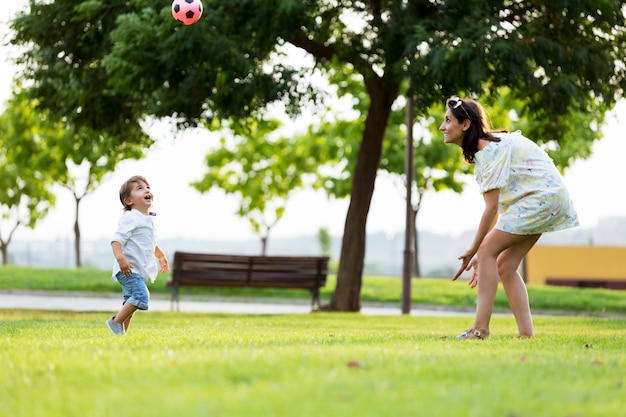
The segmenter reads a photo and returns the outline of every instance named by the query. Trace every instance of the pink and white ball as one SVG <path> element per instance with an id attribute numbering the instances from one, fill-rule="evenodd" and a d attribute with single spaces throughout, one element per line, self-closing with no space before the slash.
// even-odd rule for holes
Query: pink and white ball
<path id="1" fill-rule="evenodd" d="M 185 25 L 190 25 L 194 23 L 199 20 L 202 14 L 203 6 L 200 0 L 174 0 L 172 4 L 172 14 L 175 19 Z"/>

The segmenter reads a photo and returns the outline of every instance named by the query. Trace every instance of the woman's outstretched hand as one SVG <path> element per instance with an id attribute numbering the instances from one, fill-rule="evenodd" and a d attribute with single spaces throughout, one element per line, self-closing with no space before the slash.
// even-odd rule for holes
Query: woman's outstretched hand
<path id="1" fill-rule="evenodd" d="M 462 273 L 471 269 L 474 269 L 473 274 L 469 282 L 470 287 L 475 288 L 478 283 L 478 274 L 477 261 L 474 257 L 475 253 L 471 250 L 466 252 L 458 258 L 461 262 L 461 266 L 455 274 L 452 279 L 453 281 L 457 280 Z"/>
<path id="2" fill-rule="evenodd" d="M 470 279 L 468 283 L 468 284 L 471 288 L 475 288 L 478 284 L 478 276 L 479 278 L 478 271 L 478 266 L 476 258 L 473 258 L 469 265 L 468 266 L 467 270 L 472 269 L 473 269 L 472 277 Z"/>

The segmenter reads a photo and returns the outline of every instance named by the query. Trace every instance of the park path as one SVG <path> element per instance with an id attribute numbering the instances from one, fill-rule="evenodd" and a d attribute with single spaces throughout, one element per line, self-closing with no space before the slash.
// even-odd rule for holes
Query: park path
<path id="1" fill-rule="evenodd" d="M 121 302 L 121 295 L 112 293 L 99 294 L 89 293 L 45 291 L 12 291 L 0 290 L 0 309 L 28 309 L 51 310 L 80 311 L 102 311 L 113 312 L 118 310 Z M 310 301 L 306 300 L 268 299 L 231 297 L 207 298 L 200 300 L 196 298 L 190 298 L 186 299 L 181 297 L 180 306 L 180 312 L 195 312 L 243 314 L 305 314 L 311 311 Z M 433 306 L 413 306 L 411 316 L 473 316 L 473 312 Z M 401 309 L 399 305 L 365 302 L 362 306 L 361 313 L 368 315 L 401 315 Z M 170 297 L 159 294 L 151 296 L 150 305 L 150 311 L 171 311 Z"/>

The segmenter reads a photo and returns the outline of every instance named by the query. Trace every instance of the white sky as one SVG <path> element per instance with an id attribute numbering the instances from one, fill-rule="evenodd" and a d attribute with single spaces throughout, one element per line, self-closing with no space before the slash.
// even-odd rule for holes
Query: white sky
<path id="1" fill-rule="evenodd" d="M 247 221 L 236 216 L 237 201 L 217 190 L 202 195 L 187 185 L 192 181 L 199 180 L 204 174 L 204 154 L 215 142 L 213 137 L 188 134 L 178 138 L 165 137 L 160 139 L 144 160 L 123 162 L 95 192 L 84 199 L 80 208 L 81 233 L 84 239 L 108 238 L 114 230 L 121 211 L 118 193 L 120 185 L 131 175 L 144 175 L 150 182 L 155 198 L 154 210 L 158 213 L 160 238 L 240 239 L 257 238 L 249 229 Z M 600 218 L 626 215 L 622 168 L 626 154 L 626 101 L 622 100 L 615 109 L 604 128 L 605 138 L 594 145 L 593 154 L 588 160 L 576 162 L 564 175 L 584 229 L 594 226 Z M 322 192 L 299 191 L 288 201 L 285 214 L 272 231 L 269 239 L 317 234 L 320 227 L 328 228 L 332 235 L 342 236 L 348 201 L 329 201 Z M 462 196 L 451 192 L 427 193 L 418 218 L 419 229 L 454 235 L 476 228 L 483 208 L 483 202 L 472 177 L 468 177 L 468 185 Z M 401 192 L 391 180 L 381 175 L 377 181 L 368 221 L 367 233 L 382 232 L 391 236 L 403 232 L 405 225 L 405 203 Z M 15 239 L 65 239 L 73 236 L 74 202 L 69 191 L 59 188 L 56 207 L 34 230 L 22 229 L 16 232 Z M 8 49 L 3 45 L 0 51 L 0 104 L 10 96 L 11 79 L 14 71 L 8 60 Z M 0 14 L 0 35 L 6 33 L 9 18 L 28 3 L 24 0 L 14 1 L 4 4 Z"/>

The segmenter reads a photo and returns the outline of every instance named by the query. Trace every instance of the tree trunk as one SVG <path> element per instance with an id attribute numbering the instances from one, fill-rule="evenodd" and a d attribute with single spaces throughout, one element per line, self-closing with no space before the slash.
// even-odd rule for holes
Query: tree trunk
<path id="1" fill-rule="evenodd" d="M 414 244 L 414 267 L 413 269 L 414 273 L 414 277 L 418 278 L 422 276 L 421 271 L 419 259 L 419 232 L 416 223 L 417 213 L 414 209 L 413 213 L 414 221 L 414 230 L 413 234 Z"/>
<path id="2" fill-rule="evenodd" d="M 0 238 L 0 251 L 2 254 L 2 264 L 4 265 L 8 265 L 8 247 L 10 243 L 15 232 L 22 223 L 21 220 L 18 220 L 9 233 L 7 238 L 6 239 L 6 240 Z"/>
<path id="3" fill-rule="evenodd" d="M 8 265 L 8 243 L 1 242 L 3 243 L 0 245 L 0 249 L 2 254 L 2 264 L 4 265 Z"/>
<path id="4" fill-rule="evenodd" d="M 417 188 L 417 204 L 413 206 L 412 211 L 413 219 L 413 223 L 414 231 L 413 229 L 414 249 L 414 276 L 418 278 L 422 276 L 422 273 L 419 260 L 419 236 L 417 224 L 417 218 L 421 207 L 422 199 L 424 195 L 424 191 Z"/>
<path id="5" fill-rule="evenodd" d="M 359 312 L 361 307 L 361 293 L 362 277 L 365 253 L 366 229 L 366 224 L 382 149 L 382 143 L 391 110 L 391 106 L 398 93 L 398 85 L 385 86 L 385 79 L 371 78 L 365 81 L 369 96 L 371 100 L 365 124 L 362 141 L 354 174 L 350 202 L 346 218 L 337 275 L 337 284 L 329 304 L 322 309 L 334 311 Z"/>
<path id="6" fill-rule="evenodd" d="M 76 197 L 75 198 L 75 207 L 76 205 L 75 216 L 74 230 L 75 236 L 75 250 L 76 268 L 82 268 L 81 253 L 81 240 L 79 222 L 79 207 L 81 199 Z"/>

